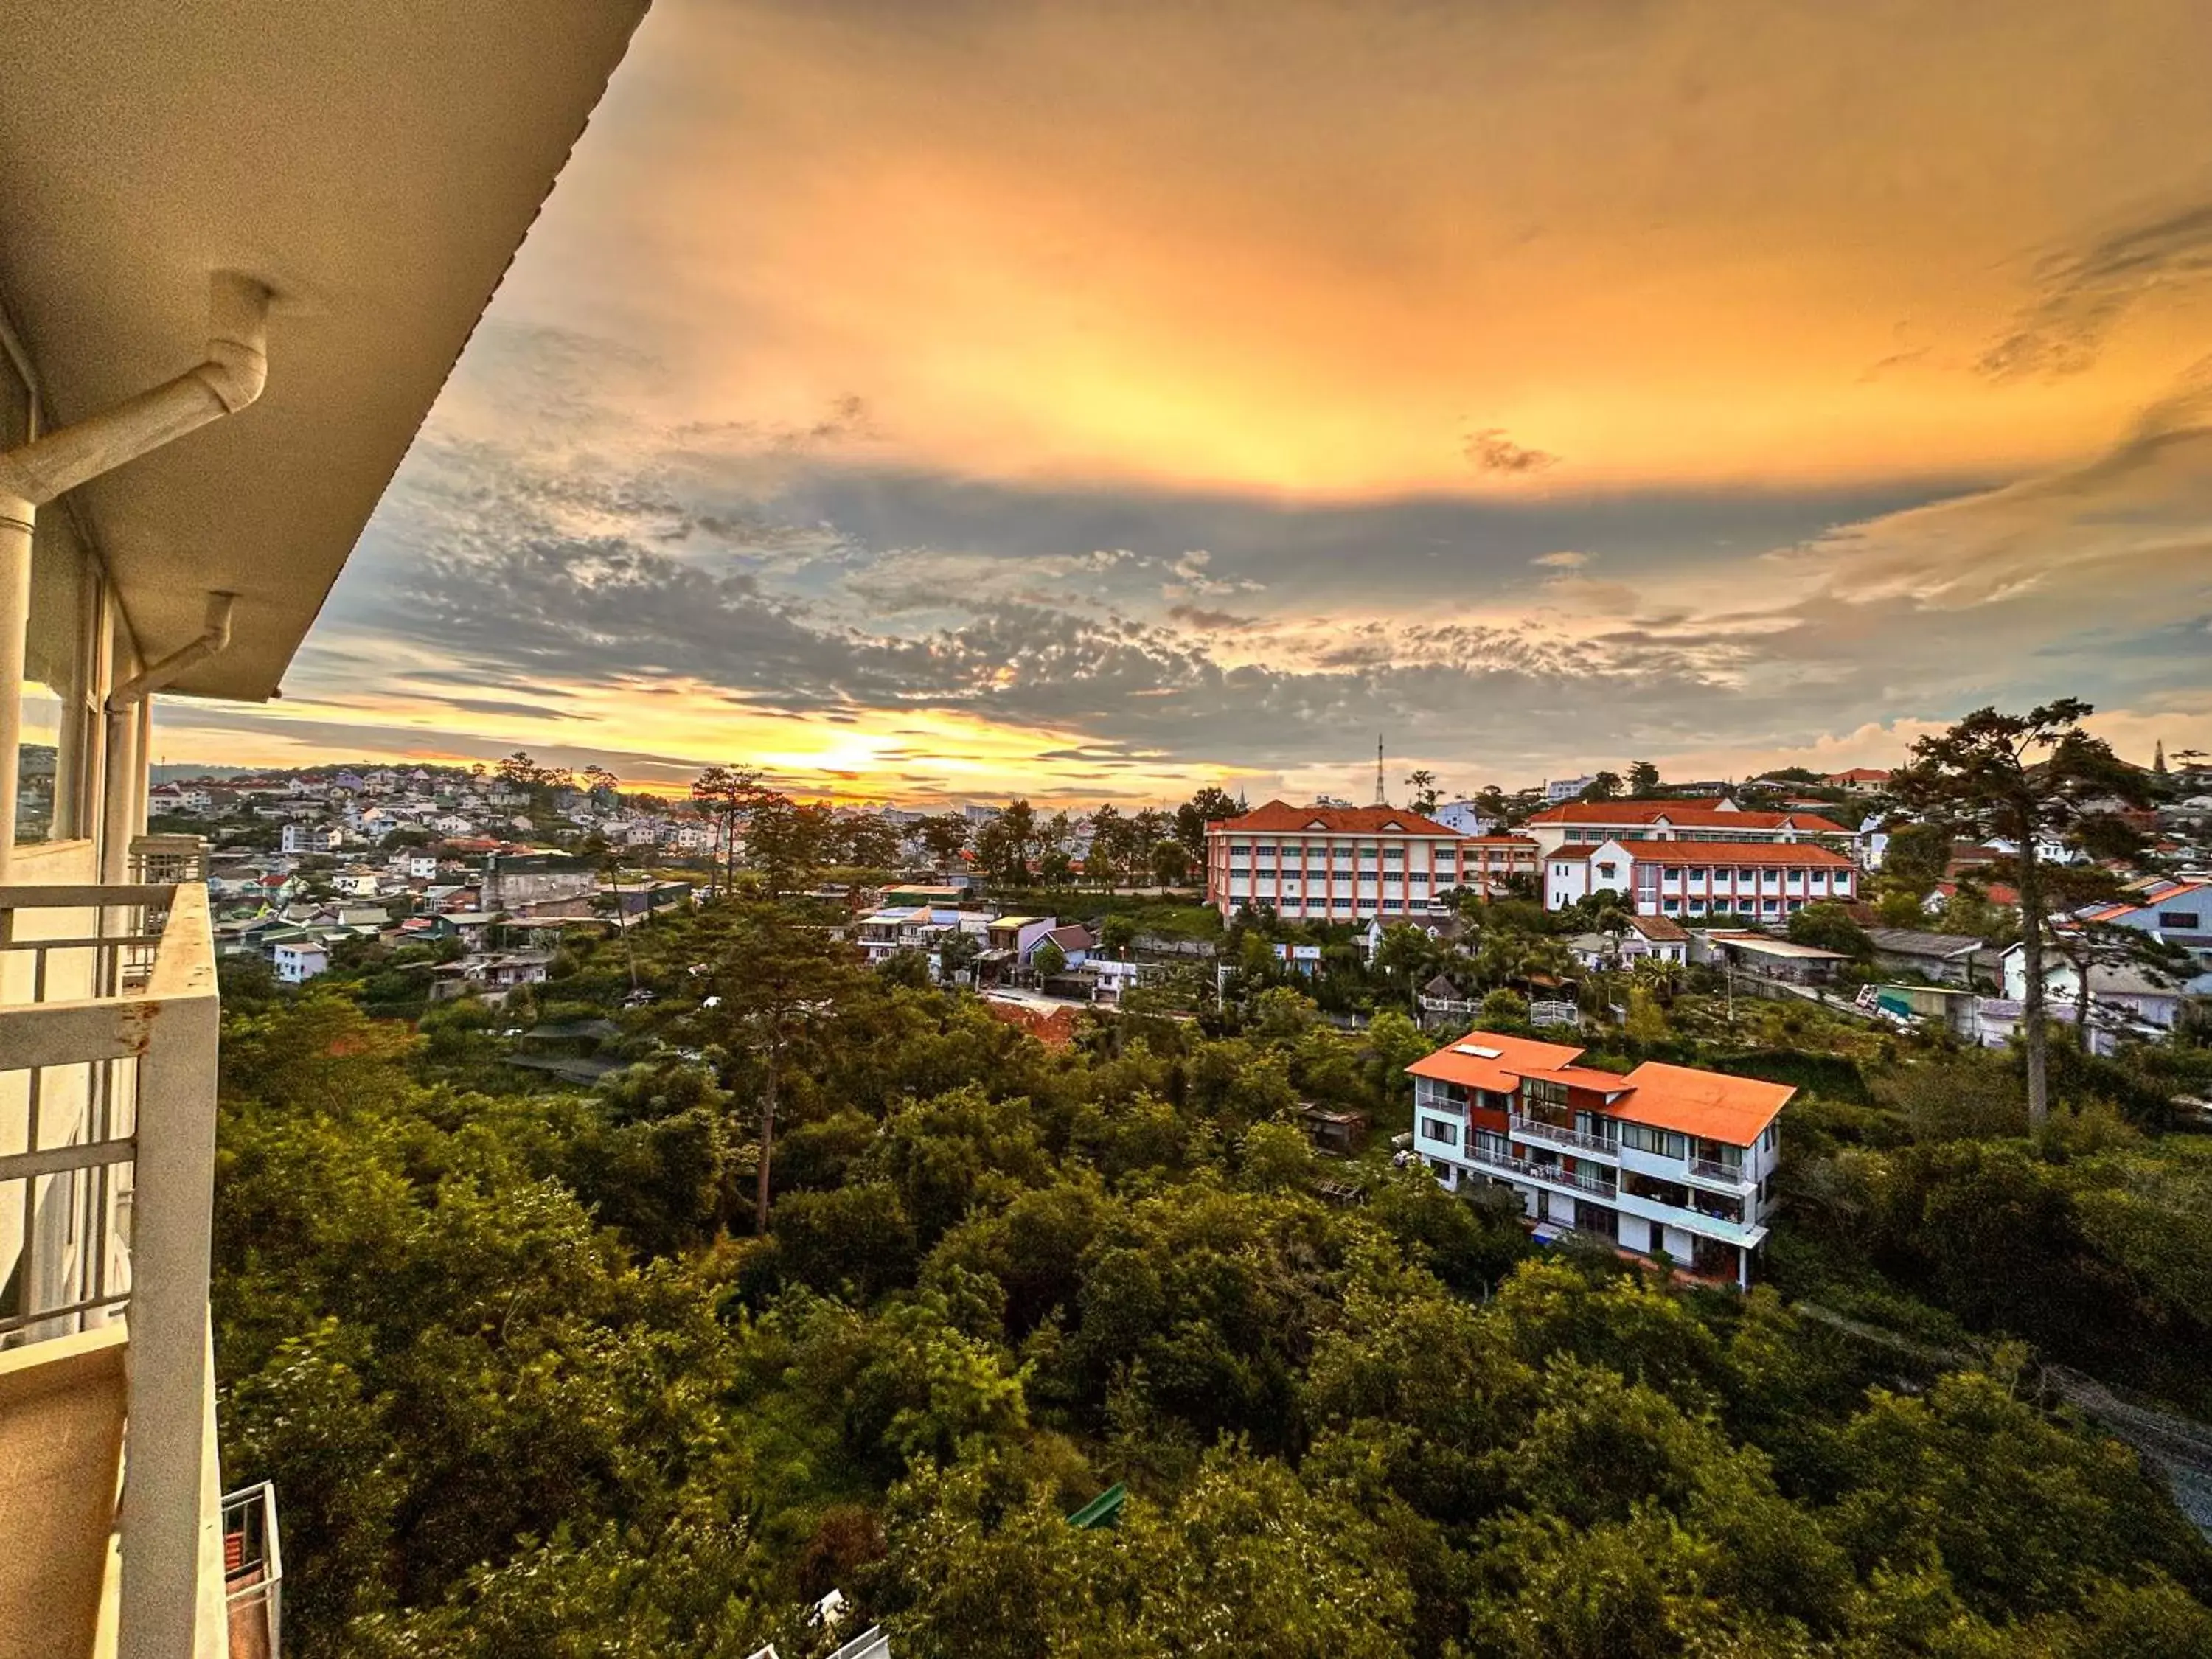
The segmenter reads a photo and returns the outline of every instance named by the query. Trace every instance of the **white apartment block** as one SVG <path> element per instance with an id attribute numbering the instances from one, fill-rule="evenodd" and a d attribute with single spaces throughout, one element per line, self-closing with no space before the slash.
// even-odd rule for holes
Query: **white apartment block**
<path id="1" fill-rule="evenodd" d="M 225 1497 L 208 1314 L 220 1013 L 204 848 L 194 837 L 146 836 L 155 697 L 269 701 L 619 63 L 644 0 L 504 0 L 305 9 L 234 0 L 22 0 L 0 11 L 0 930 L 14 946 L 0 960 L 0 1648 L 70 1659 L 204 1659 L 280 1652 L 276 1497 L 265 1484 Z M 310 824 L 323 810 L 305 787 L 281 795 Z"/>
<path id="2" fill-rule="evenodd" d="M 1498 829 L 1498 820 L 1481 811 L 1474 801 L 1462 799 L 1441 805 L 1431 816 L 1436 821 L 1463 835 L 1473 836 L 1488 836 Z"/>
<path id="3" fill-rule="evenodd" d="M 1522 830 L 1547 856 L 1566 846 L 1607 842 L 1673 839 L 1735 842 L 1788 842 L 1815 841 L 1848 851 L 1856 848 L 1856 832 L 1816 812 L 1745 810 L 1726 799 L 1712 802 L 1672 799 L 1642 801 L 1573 802 L 1548 807 L 1532 815 Z"/>
<path id="4" fill-rule="evenodd" d="M 320 942 L 281 942 L 274 947 L 272 960 L 276 975 L 283 983 L 298 984 L 328 971 L 331 963 L 326 949 Z"/>
<path id="5" fill-rule="evenodd" d="M 1666 1255 L 1696 1274 L 1747 1286 L 1753 1259 L 1765 1239 L 1779 1154 L 1778 1115 L 1795 1090 L 1784 1085 L 1647 1060 L 1625 1076 L 1579 1066 L 1577 1048 L 1475 1030 L 1408 1066 L 1415 1085 L 1414 1152 L 1450 1190 L 1483 1182 L 1510 1189 L 1541 1238 L 1573 1231 L 1602 1239 L 1624 1253 Z"/>
<path id="6" fill-rule="evenodd" d="M 343 833 L 337 826 L 298 823 L 288 823 L 282 829 L 281 850 L 285 854 L 293 855 L 329 854 L 337 851 L 343 842 Z"/>
<path id="7" fill-rule="evenodd" d="M 937 947 L 947 935 L 961 931 L 964 913 L 956 909 L 926 905 L 883 908 L 860 917 L 854 925 L 853 937 L 869 965 L 875 965 L 902 951 L 919 951 L 934 960 Z"/>
<path id="8" fill-rule="evenodd" d="M 1858 869 L 1844 854 L 1811 842 L 1732 842 L 1667 840 L 1608 842 L 1562 846 L 1544 860 L 1544 891 L 1546 908 L 1558 910 L 1602 890 L 1620 893 L 1636 915 L 1678 918 L 1725 915 L 1778 921 L 1814 902 L 1850 901 L 1858 895 Z"/>
<path id="9" fill-rule="evenodd" d="M 1274 800 L 1250 812 L 1207 825 L 1206 897 L 1225 917 L 1247 906 L 1270 908 L 1284 918 L 1338 921 L 1419 920 L 1443 913 L 1449 907 L 1442 896 L 1461 887 L 1492 892 L 1507 875 L 1537 873 L 1536 844 L 1521 836 L 1470 836 L 1408 811 L 1390 807 L 1295 807 Z"/>

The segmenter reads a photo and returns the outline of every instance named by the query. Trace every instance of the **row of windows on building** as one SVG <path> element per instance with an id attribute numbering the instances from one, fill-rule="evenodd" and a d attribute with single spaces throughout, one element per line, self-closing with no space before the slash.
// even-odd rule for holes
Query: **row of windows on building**
<path id="1" fill-rule="evenodd" d="M 1661 911 L 1666 915 L 1713 915 L 1758 914 L 1777 915 L 1794 913 L 1805 908 L 1807 899 L 1791 896 L 1785 901 L 1771 896 L 1758 902 L 1748 896 L 1725 903 L 1716 899 L 1710 906 L 1705 899 L 1683 900 L 1671 896 L 1662 898 Z"/>
<path id="2" fill-rule="evenodd" d="M 1382 884 L 1384 889 L 1426 886 L 1431 878 L 1431 872 L 1424 871 L 1407 873 L 1394 872 L 1382 875 Z M 1233 882 L 1244 882 L 1251 878 L 1251 872 L 1232 868 L 1231 878 Z M 1440 871 L 1434 873 L 1437 879 L 1447 884 L 1456 878 L 1455 872 Z M 1371 894 L 1377 884 L 1372 872 L 1359 884 Z M 1294 873 L 1287 878 L 1289 886 L 1294 891 L 1300 888 L 1303 879 Z M 1263 870 L 1257 873 L 1262 878 L 1274 877 L 1279 885 L 1283 879 L 1273 872 Z"/>
<path id="3" fill-rule="evenodd" d="M 1564 842 L 1598 844 L 1609 841 L 1624 842 L 1661 841 L 1670 839 L 1741 844 L 1766 844 L 1804 839 L 1823 845 L 1839 840 L 1838 836 L 1818 837 L 1778 836 L 1770 832 L 1714 830 L 1701 824 L 1694 827 L 1693 833 L 1686 834 L 1674 829 L 1598 827 L 1565 830 L 1563 834 Z"/>
<path id="4" fill-rule="evenodd" d="M 1348 850 L 1328 854 L 1318 848 L 1303 855 L 1295 848 L 1279 854 L 1280 861 L 1291 865 L 1322 865 L 1332 863 L 1347 868 L 1354 863 L 1354 855 Z M 1230 860 L 1231 869 L 1242 869 L 1256 859 L 1263 869 L 1272 868 L 1279 855 L 1274 848 L 1262 848 L 1251 859 L 1240 850 L 1231 851 Z M 1403 865 L 1406 861 L 1403 849 L 1392 848 L 1379 857 L 1370 849 L 1359 854 L 1357 861 L 1371 867 L 1378 863 Z M 1439 865 L 1456 863 L 1456 854 L 1448 849 L 1437 849 L 1431 861 Z"/>
<path id="5" fill-rule="evenodd" d="M 1819 888 L 1827 885 L 1832 873 L 1826 867 L 1657 866 L 1657 884 L 1668 886 L 1760 886 L 1781 888 L 1784 884 Z M 1600 882 L 1618 881 L 1620 865 L 1609 861 L 1594 866 Z M 1838 889 L 1848 889 L 1851 872 L 1843 870 L 1832 872 Z M 1570 875 L 1573 866 L 1563 861 L 1554 865 L 1554 874 Z M 1653 866 L 1647 864 L 1638 872 L 1639 878 L 1652 885 L 1648 874 Z"/>
<path id="6" fill-rule="evenodd" d="M 1443 914 L 1448 908 L 1440 901 L 1424 896 L 1408 899 L 1392 896 L 1378 900 L 1370 896 L 1355 901 L 1345 894 L 1328 899 L 1316 896 L 1304 902 L 1293 897 L 1271 899 L 1261 896 L 1261 900 L 1282 915 L 1340 915 L 1347 917 L 1378 910 L 1385 914 L 1416 911 L 1433 915 Z M 1243 899 L 1252 896 L 1243 893 L 1231 893 L 1231 899 Z"/>

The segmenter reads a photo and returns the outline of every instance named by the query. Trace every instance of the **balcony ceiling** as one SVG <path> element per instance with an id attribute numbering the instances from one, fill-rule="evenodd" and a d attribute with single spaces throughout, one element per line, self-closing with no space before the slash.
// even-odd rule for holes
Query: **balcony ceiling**
<path id="1" fill-rule="evenodd" d="M 282 0 L 13 0 L 0 8 L 0 293 L 40 373 L 52 422 L 64 425 L 191 366 L 203 356 L 210 269 L 248 270 L 276 290 L 267 390 L 258 404 L 86 485 L 79 492 L 145 656 L 158 657 L 199 632 L 208 590 L 237 592 L 232 646 L 172 688 L 183 693 L 257 701 L 270 698 L 617 66 L 647 0 L 389 0 L 336 7 Z"/>

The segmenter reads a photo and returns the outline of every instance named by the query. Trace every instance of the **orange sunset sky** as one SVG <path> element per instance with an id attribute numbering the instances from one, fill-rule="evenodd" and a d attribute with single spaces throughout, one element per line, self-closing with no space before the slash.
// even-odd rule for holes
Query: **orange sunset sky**
<path id="1" fill-rule="evenodd" d="M 273 706 L 166 703 L 161 757 L 229 763 L 531 752 L 669 787 L 707 761 L 752 760 L 804 792 L 866 799 L 1163 799 L 1198 787 L 1364 794 L 1376 740 L 1461 791 L 1653 758 L 1675 777 L 1894 761 L 1911 738 L 1977 705 L 2086 696 L 2124 753 L 2212 744 L 2212 9 L 2200 3 L 1765 4 L 882 3 L 661 0 Z"/>

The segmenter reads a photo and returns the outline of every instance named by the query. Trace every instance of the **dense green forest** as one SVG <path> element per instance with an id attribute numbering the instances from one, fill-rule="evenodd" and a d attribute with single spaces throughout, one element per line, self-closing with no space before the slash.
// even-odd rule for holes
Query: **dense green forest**
<path id="1" fill-rule="evenodd" d="M 2212 1650 L 2212 1553 L 2130 1451 L 2051 1405 L 2036 1379 L 2045 1357 L 2200 1410 L 2212 1359 L 2212 1168 L 2196 1138 L 2163 1133 L 2172 1061 L 2061 1060 L 2053 1128 L 2031 1149 L 2011 1060 L 1796 1030 L 1789 1046 L 1705 1043 L 1680 1006 L 1668 1052 L 1803 1082 L 1785 1121 L 1790 1211 L 1753 1295 L 1671 1287 L 1607 1255 L 1534 1251 L 1514 1219 L 1372 1162 L 1363 1206 L 1326 1204 L 1290 1109 L 1308 1097 L 1403 1113 L 1401 1065 L 1427 1045 L 1397 1015 L 1344 1034 L 1280 985 L 1196 1024 L 1138 1008 L 1057 1052 L 905 969 L 864 975 L 801 913 L 737 901 L 562 948 L 558 980 L 502 1011 L 463 1000 L 410 1024 L 368 1018 L 355 981 L 286 994 L 234 983 L 225 1043 L 216 1295 L 227 1480 L 275 1479 L 285 1522 L 287 1642 L 301 1656 L 742 1656 L 773 1638 L 788 1659 L 833 1645 L 805 1614 L 834 1586 L 911 1656 L 1522 1655 L 2197 1656 Z M 612 1013 L 628 1066 L 593 1090 L 557 1088 L 504 1064 L 517 1026 Z M 1798 1297 L 1978 1358 L 1947 1370 L 1808 1316 Z M 771 1230 L 754 1228 L 763 1101 L 776 1101 Z M 1117 1481 L 1132 1493 L 1118 1528 L 1078 1530 L 1064 1516 Z"/>

